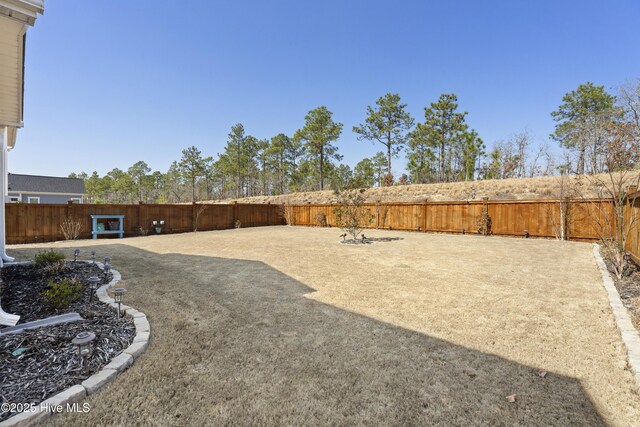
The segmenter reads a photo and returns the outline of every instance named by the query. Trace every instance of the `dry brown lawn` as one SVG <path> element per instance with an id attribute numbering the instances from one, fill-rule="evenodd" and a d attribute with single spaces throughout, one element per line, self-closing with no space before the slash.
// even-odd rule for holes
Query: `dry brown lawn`
<path id="1" fill-rule="evenodd" d="M 370 237 L 398 237 L 402 240 L 355 246 L 338 244 L 338 230 L 282 226 L 109 240 L 72 242 L 12 247 L 11 253 L 24 260 L 43 248 L 96 250 L 100 256 L 110 255 L 128 287 L 127 302 L 149 315 L 152 328 L 151 347 L 129 370 L 89 399 L 91 413 L 57 415 L 48 421 L 54 425 L 433 425 L 639 425 L 640 402 L 589 243 L 372 231 Z M 515 394 L 515 403 L 505 399 Z"/>

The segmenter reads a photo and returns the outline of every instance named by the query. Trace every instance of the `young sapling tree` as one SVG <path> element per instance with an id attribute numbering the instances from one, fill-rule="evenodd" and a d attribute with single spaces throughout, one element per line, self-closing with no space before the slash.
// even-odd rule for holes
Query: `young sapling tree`
<path id="1" fill-rule="evenodd" d="M 337 198 L 337 205 L 334 209 L 335 216 L 337 225 L 346 233 L 352 236 L 354 242 L 360 233 L 373 222 L 374 216 L 369 208 L 365 206 L 365 199 L 362 194 L 365 190 L 361 189 L 359 190 L 344 190 L 336 192 Z"/>

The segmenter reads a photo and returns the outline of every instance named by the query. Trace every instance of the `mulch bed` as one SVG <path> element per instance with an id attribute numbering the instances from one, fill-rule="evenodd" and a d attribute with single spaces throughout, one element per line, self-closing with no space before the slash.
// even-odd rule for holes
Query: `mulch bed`
<path id="1" fill-rule="evenodd" d="M 640 331 L 640 269 L 637 265 L 630 262 L 625 274 L 621 280 L 617 278 L 609 262 L 605 261 L 615 285 L 621 298 L 623 304 L 627 309 L 630 314 L 632 322 L 637 330 Z"/>
<path id="2" fill-rule="evenodd" d="M 91 290 L 86 279 L 93 275 L 100 275 L 102 270 L 94 264 L 68 261 L 62 270 L 44 272 L 31 265 L 12 265 L 2 269 L 1 303 L 4 310 L 10 313 L 22 315 L 19 324 L 69 312 L 77 312 L 84 320 L 46 327 L 0 336 L 0 403 L 38 403 L 84 380 L 100 369 L 129 346 L 135 335 L 135 327 L 132 320 L 126 317 L 117 318 L 116 312 L 95 297 L 91 298 Z M 57 282 L 64 278 L 80 278 L 85 285 L 82 296 L 65 310 L 54 310 L 47 305 L 41 294 L 47 287 L 50 280 Z M 92 352 L 85 369 L 81 369 L 76 347 L 71 341 L 77 334 L 84 331 L 90 331 L 96 334 Z M 0 421 L 10 417 L 12 413 L 0 413 Z M 103 279 L 103 284 L 111 280 L 110 276 Z"/>

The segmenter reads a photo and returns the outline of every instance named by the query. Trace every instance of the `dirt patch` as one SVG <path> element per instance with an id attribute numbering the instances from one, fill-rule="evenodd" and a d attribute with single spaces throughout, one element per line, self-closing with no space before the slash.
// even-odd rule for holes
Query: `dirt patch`
<path id="1" fill-rule="evenodd" d="M 281 226 L 133 238 L 116 241 L 88 241 L 14 247 L 10 253 L 23 259 L 50 245 L 69 251 L 77 245 L 108 253 L 127 284 L 127 301 L 147 314 L 155 334 L 149 348 L 128 371 L 103 390 L 87 399 L 93 409 L 87 414 L 63 414 L 47 421 L 54 425 L 280 424 L 297 425 L 635 425 L 640 417 L 640 402 L 624 349 L 589 244 L 543 240 L 378 231 L 366 233 L 371 238 L 403 237 L 394 241 L 362 247 L 336 244 L 336 229 Z"/>

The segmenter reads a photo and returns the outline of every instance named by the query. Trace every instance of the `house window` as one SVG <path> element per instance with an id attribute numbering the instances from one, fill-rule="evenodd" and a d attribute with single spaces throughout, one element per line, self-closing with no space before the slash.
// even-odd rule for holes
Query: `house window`
<path id="1" fill-rule="evenodd" d="M 10 203 L 16 203 L 20 202 L 20 197 L 16 196 L 9 196 L 8 199 Z"/>
<path id="2" fill-rule="evenodd" d="M 71 203 L 78 204 L 82 203 L 82 199 L 80 198 L 70 198 L 69 200 Z"/>
<path id="3" fill-rule="evenodd" d="M 40 197 L 28 197 L 28 203 L 31 204 L 39 204 L 40 202 Z"/>

